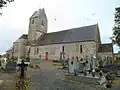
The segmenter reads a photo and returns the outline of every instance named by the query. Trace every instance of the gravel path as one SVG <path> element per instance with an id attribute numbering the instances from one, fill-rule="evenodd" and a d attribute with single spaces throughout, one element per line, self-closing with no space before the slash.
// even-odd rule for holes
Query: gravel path
<path id="1" fill-rule="evenodd" d="M 40 71 L 34 71 L 31 77 L 31 80 L 32 90 L 102 90 L 99 88 L 94 87 L 87 85 L 78 83 L 80 84 L 77 83 L 71 82 L 70 82 L 62 80 L 61 79 L 65 77 L 61 76 L 60 78 L 60 74 L 62 72 L 56 70 L 56 71 L 54 70 L 53 72 L 52 70 L 44 71 L 38 70 Z M 59 73 L 59 74 L 55 74 L 58 73 Z"/>
<path id="2" fill-rule="evenodd" d="M 49 61 L 41 61 L 40 64 L 40 70 L 34 70 L 30 73 L 29 71 L 32 71 L 30 70 L 28 71 L 30 76 L 31 76 L 30 81 L 31 86 L 31 90 L 100 90 L 102 89 L 91 86 L 81 83 L 69 82 L 70 81 L 61 80 L 66 78 L 64 78 L 64 73 L 60 70 L 55 69 L 58 67 L 53 66 L 53 63 Z"/>

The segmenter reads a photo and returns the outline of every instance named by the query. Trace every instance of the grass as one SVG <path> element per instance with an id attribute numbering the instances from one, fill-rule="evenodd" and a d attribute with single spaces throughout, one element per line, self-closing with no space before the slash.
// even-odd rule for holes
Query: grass
<path id="1" fill-rule="evenodd" d="M 116 62 L 115 62 L 112 64 L 119 65 L 120 65 L 120 61 Z"/>
<path id="2" fill-rule="evenodd" d="M 114 80 L 114 84 L 117 86 L 120 86 L 120 77 L 118 78 L 115 79 L 117 80 Z"/>

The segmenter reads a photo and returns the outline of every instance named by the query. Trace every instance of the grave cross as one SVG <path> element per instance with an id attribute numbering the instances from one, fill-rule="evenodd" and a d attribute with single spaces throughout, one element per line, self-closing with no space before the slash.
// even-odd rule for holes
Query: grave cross
<path id="1" fill-rule="evenodd" d="M 25 65 L 24 60 L 22 60 L 21 64 L 16 65 L 18 66 L 22 69 L 21 70 L 20 78 L 24 78 L 24 72 L 25 68 L 29 65 L 27 64 L 26 63 Z"/>

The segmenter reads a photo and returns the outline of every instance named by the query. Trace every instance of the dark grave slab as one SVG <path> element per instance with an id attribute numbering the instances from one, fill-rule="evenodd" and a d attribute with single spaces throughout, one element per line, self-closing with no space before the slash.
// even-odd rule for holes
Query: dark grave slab
<path id="1" fill-rule="evenodd" d="M 5 69 L 5 73 L 12 73 L 16 72 L 17 63 L 15 62 L 10 61 L 6 64 Z"/>

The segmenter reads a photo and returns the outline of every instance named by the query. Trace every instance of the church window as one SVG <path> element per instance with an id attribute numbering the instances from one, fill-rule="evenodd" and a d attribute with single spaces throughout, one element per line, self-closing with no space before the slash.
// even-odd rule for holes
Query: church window
<path id="1" fill-rule="evenodd" d="M 62 52 L 64 52 L 64 46 L 62 46 Z"/>
<path id="2" fill-rule="evenodd" d="M 32 19 L 31 24 L 34 24 L 34 19 Z"/>
<path id="3" fill-rule="evenodd" d="M 80 53 L 82 53 L 82 45 L 80 45 Z"/>
<path id="4" fill-rule="evenodd" d="M 42 19 L 42 25 L 44 25 L 44 21 Z"/>
<path id="5" fill-rule="evenodd" d="M 37 48 L 37 54 L 39 54 L 39 48 Z"/>

